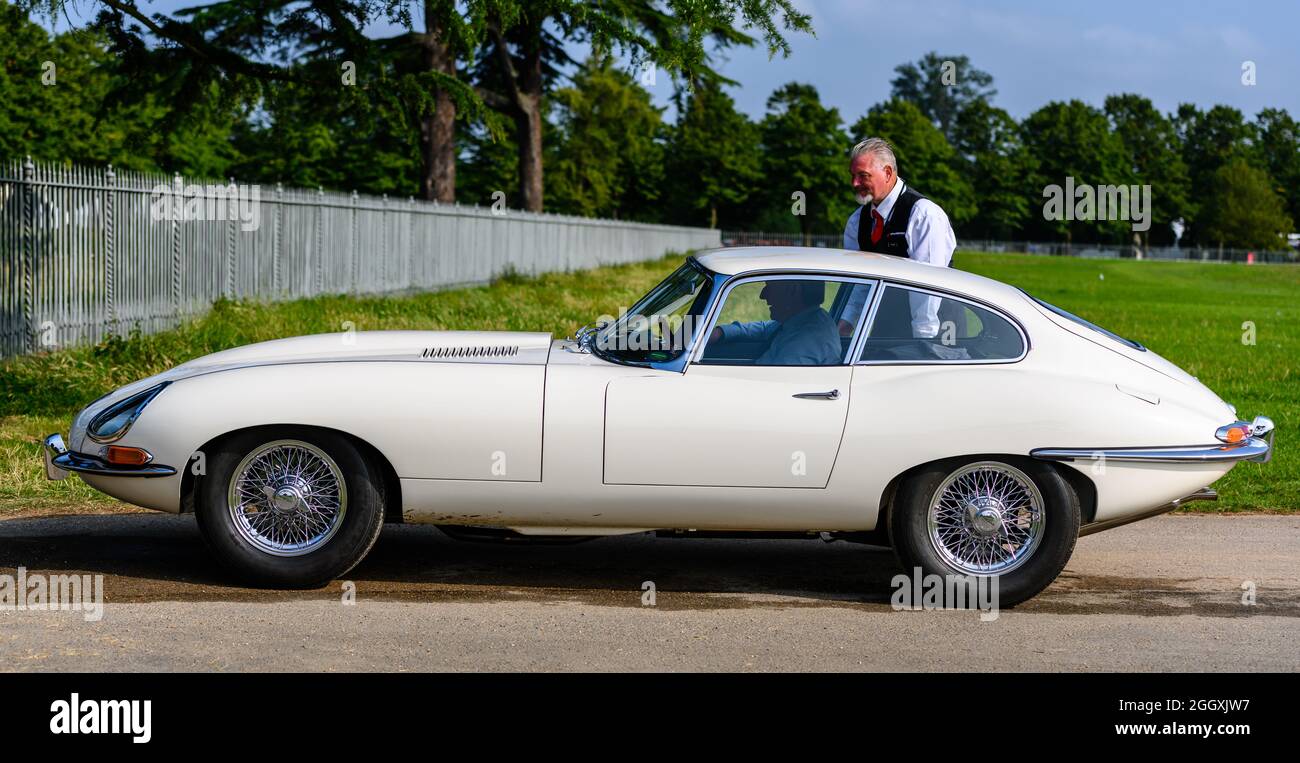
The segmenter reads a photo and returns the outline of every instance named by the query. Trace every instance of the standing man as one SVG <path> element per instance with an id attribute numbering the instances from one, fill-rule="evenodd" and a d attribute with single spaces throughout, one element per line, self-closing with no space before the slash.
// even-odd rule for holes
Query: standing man
<path id="1" fill-rule="evenodd" d="M 949 267 L 956 243 L 955 236 L 946 213 L 937 205 L 906 184 L 898 175 L 895 153 L 885 140 L 873 137 L 862 141 L 853 148 L 850 158 L 851 182 L 860 208 L 849 217 L 844 232 L 844 249 L 873 252 L 911 259 L 940 267 Z M 911 299 L 913 337 L 932 338 L 939 333 L 939 298 L 915 296 Z M 865 305 L 865 297 L 854 296 L 846 308 L 845 315 L 857 317 Z M 855 327 L 846 320 L 840 320 L 841 335 L 850 335 Z"/>

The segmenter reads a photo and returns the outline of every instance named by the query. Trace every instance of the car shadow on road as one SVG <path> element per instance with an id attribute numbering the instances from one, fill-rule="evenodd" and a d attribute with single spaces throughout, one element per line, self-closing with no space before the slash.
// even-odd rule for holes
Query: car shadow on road
<path id="1" fill-rule="evenodd" d="M 577 544 L 478 543 L 456 540 L 428 525 L 389 525 L 364 561 L 342 579 L 306 592 L 247 588 L 219 566 L 202 541 L 192 516 L 141 514 L 51 516 L 0 521 L 0 574 L 21 566 L 30 572 L 103 574 L 106 603 L 169 601 L 270 602 L 292 600 L 338 600 L 351 594 L 359 601 L 580 603 L 599 606 L 642 607 L 652 602 L 658 610 L 818 607 L 832 606 L 887 610 L 895 590 L 891 580 L 903 571 L 890 550 L 850 543 L 815 540 L 660 538 L 648 533 L 600 538 Z M 1235 581 L 1208 580 L 1087 574 L 1067 568 L 1053 585 L 1015 611 L 1045 614 L 1201 615 L 1217 617 L 1300 616 L 1300 591 L 1260 588 L 1258 606 L 1241 606 Z"/>
<path id="2" fill-rule="evenodd" d="M 890 579 L 901 571 L 892 551 L 858 544 L 809 540 L 657 538 L 652 533 L 609 537 L 565 545 L 456 541 L 430 525 L 390 525 L 365 560 L 345 577 L 356 585 L 357 597 L 398 600 L 441 601 L 573 600 L 602 605 L 642 607 L 652 589 L 656 607 L 677 608 L 779 605 L 889 603 Z M 103 574 L 108 602 L 176 600 L 267 600 L 338 597 L 342 580 L 315 591 L 271 591 L 245 587 L 224 571 L 204 546 L 192 516 L 149 514 L 56 516 L 0 521 L 0 571 L 22 566 L 33 572 Z"/>

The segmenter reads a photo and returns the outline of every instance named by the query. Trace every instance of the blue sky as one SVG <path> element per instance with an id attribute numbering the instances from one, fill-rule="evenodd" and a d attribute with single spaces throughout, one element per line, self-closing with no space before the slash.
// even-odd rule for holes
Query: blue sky
<path id="1" fill-rule="evenodd" d="M 763 114 L 767 97 L 776 88 L 789 81 L 811 82 L 849 124 L 871 105 L 888 97 L 894 67 L 932 50 L 944 55 L 967 54 L 974 65 L 992 74 L 998 93 L 993 101 L 1019 119 L 1050 101 L 1077 98 L 1099 106 L 1107 94 L 1131 91 L 1148 96 L 1161 111 L 1170 112 L 1181 102 L 1192 102 L 1204 108 L 1221 103 L 1241 109 L 1249 117 L 1265 106 L 1281 107 L 1300 117 L 1300 4 L 1291 0 L 1212 2 L 1205 0 L 1090 0 L 1082 3 L 1015 0 L 796 0 L 812 18 L 817 37 L 793 36 L 791 57 L 769 60 L 764 49 L 732 51 L 718 68 L 741 85 L 731 91 L 741 109 L 756 118 Z M 194 0 L 139 0 L 143 8 L 169 10 L 194 4 Z M 660 105 L 667 105 L 672 85 L 662 75 L 651 89 Z M 1254 61 L 1257 85 L 1242 85 L 1242 64 Z"/>

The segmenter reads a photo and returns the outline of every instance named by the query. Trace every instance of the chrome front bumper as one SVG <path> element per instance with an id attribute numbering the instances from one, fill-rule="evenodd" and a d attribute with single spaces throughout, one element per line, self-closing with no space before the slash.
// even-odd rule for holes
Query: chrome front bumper
<path id="1" fill-rule="evenodd" d="M 1032 450 L 1029 454 L 1035 458 L 1054 461 L 1103 461 L 1149 463 L 1205 463 L 1249 461 L 1266 462 L 1271 459 L 1275 424 L 1267 417 L 1259 416 L 1250 424 L 1253 435 L 1237 443 L 1213 445 L 1133 448 L 1043 448 Z"/>
<path id="2" fill-rule="evenodd" d="M 70 472 L 107 476 L 124 476 L 142 478 L 166 477 L 176 474 L 176 468 L 164 465 L 151 463 L 136 467 L 113 465 L 96 456 L 69 451 L 61 435 L 56 433 L 46 437 L 44 443 L 44 461 L 47 477 L 51 480 L 60 480 L 66 478 Z"/>

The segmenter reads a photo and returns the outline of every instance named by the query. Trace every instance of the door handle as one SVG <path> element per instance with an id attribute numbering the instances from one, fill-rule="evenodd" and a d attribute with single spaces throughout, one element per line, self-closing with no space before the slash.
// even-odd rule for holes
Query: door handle
<path id="1" fill-rule="evenodd" d="M 826 392 L 818 392 L 796 393 L 791 397 L 803 399 L 823 399 L 834 400 L 838 399 L 839 395 L 838 389 L 834 389 Z"/>

